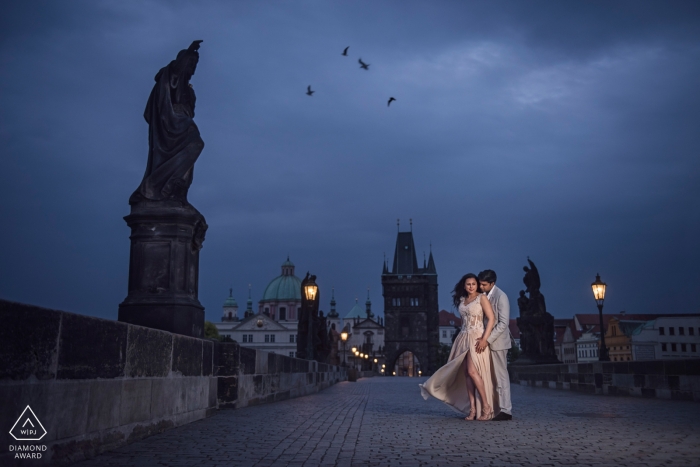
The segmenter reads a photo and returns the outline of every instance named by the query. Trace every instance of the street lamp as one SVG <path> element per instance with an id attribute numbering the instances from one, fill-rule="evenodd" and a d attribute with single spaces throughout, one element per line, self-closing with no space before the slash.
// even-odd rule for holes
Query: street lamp
<path id="1" fill-rule="evenodd" d="M 346 342 L 348 339 L 348 332 L 344 330 L 341 333 L 341 339 L 343 346 L 343 362 L 342 366 L 344 367 L 348 366 L 346 364 L 345 356 L 346 352 L 345 350 Z"/>
<path id="2" fill-rule="evenodd" d="M 310 276 L 303 288 L 307 302 L 308 329 L 306 359 L 309 360 L 314 360 L 313 343 L 313 323 L 316 310 L 316 299 L 318 292 L 318 287 L 314 280 L 315 276 Z"/>
<path id="3" fill-rule="evenodd" d="M 607 348 L 605 342 L 605 332 L 602 312 L 606 289 L 606 283 L 601 281 L 599 274 L 597 274 L 595 282 L 591 284 L 592 288 L 599 312 L 601 339 L 601 346 L 599 354 L 599 361 L 610 361 Z"/>

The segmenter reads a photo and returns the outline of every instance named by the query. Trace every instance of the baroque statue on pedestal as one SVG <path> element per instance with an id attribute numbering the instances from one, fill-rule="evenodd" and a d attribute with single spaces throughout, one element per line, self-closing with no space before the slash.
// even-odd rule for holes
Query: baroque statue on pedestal
<path id="1" fill-rule="evenodd" d="M 143 117 L 149 125 L 149 151 L 146 169 L 142 182 L 130 198 L 129 204 L 133 205 L 143 200 L 157 201 L 171 199 L 187 204 L 187 192 L 192 182 L 194 165 L 205 146 L 197 126 L 193 121 L 196 97 L 190 81 L 195 72 L 199 57 L 200 40 L 195 40 L 188 48 L 179 52 L 175 60 L 159 70 L 155 77 L 156 82 L 149 97 Z"/>

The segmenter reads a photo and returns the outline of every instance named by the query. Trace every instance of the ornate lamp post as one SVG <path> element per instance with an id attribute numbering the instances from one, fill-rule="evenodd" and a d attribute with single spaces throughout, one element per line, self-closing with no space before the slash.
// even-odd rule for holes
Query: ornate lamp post
<path id="1" fill-rule="evenodd" d="M 307 342 L 306 359 L 310 360 L 314 360 L 313 335 L 313 323 L 314 319 L 317 315 L 317 307 L 318 303 L 316 299 L 318 291 L 318 287 L 314 280 L 315 276 L 311 276 L 307 283 L 304 286 L 304 291 L 308 306 L 308 329 Z"/>
<path id="2" fill-rule="evenodd" d="M 601 281 L 599 274 L 597 274 L 595 282 L 591 284 L 592 288 L 599 312 L 601 339 L 601 346 L 599 354 L 599 361 L 610 361 L 607 348 L 605 342 L 605 332 L 602 312 L 606 289 L 606 283 Z"/>
<path id="3" fill-rule="evenodd" d="M 347 366 L 346 361 L 346 356 L 345 358 L 346 351 L 345 346 L 346 348 L 346 343 L 348 339 L 348 332 L 344 329 L 341 333 L 340 335 L 343 347 L 343 361 L 342 366 L 345 367 Z"/>

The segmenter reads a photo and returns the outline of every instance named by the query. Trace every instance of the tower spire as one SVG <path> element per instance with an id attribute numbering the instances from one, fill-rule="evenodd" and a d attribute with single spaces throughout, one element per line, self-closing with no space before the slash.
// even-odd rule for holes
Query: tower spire
<path id="1" fill-rule="evenodd" d="M 370 290 L 368 286 L 367 293 L 367 299 L 365 304 L 366 306 L 366 310 L 367 318 L 370 319 L 374 316 L 371 310 Z"/>

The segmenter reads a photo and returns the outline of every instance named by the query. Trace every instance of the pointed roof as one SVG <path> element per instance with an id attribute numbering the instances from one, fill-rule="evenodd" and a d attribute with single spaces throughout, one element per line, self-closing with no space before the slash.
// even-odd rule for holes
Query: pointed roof
<path id="1" fill-rule="evenodd" d="M 430 251 L 429 259 L 428 261 L 428 265 L 425 271 L 428 274 L 437 274 L 435 263 L 433 257 L 432 251 Z"/>
<path id="2" fill-rule="evenodd" d="M 339 317 L 339 315 L 336 310 L 336 302 L 334 296 L 334 288 L 332 288 L 332 297 L 330 303 L 330 310 L 328 314 L 327 315 L 328 318 L 335 318 Z"/>
<path id="3" fill-rule="evenodd" d="M 444 326 L 461 327 L 461 317 L 454 314 L 454 313 L 444 310 L 439 310 L 439 326 Z"/>
<path id="4" fill-rule="evenodd" d="M 397 236 L 394 259 L 391 273 L 399 275 L 409 275 L 421 273 L 420 272 L 417 261 L 415 247 L 412 232 L 398 232 Z"/>

